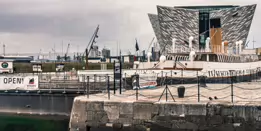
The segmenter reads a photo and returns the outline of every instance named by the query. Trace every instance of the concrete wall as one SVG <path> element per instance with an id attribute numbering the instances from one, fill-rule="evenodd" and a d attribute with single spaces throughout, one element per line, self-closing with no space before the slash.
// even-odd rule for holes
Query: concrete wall
<path id="1" fill-rule="evenodd" d="M 191 103 L 191 104 L 168 102 L 169 103 L 161 102 L 163 103 L 155 102 L 128 102 L 98 101 L 91 101 L 81 100 L 76 98 L 73 105 L 70 123 L 70 131 L 73 131 L 77 129 L 80 131 L 86 130 L 86 127 L 97 127 L 101 126 L 110 125 L 117 126 L 118 128 L 130 125 L 135 126 L 140 125 L 146 127 L 152 127 L 156 125 L 161 127 L 175 129 L 200 130 L 210 130 L 231 131 L 236 129 L 244 131 L 245 130 L 250 130 L 261 129 L 261 106 L 253 104 L 246 104 L 242 105 L 238 104 L 222 103 Z"/>
<path id="2" fill-rule="evenodd" d="M 25 93 L 21 93 L 17 92 L 19 93 L 7 93 L 5 94 L 1 93 L 0 96 L 0 114 L 15 114 L 19 115 L 20 114 L 29 115 L 43 116 L 41 117 L 52 116 L 56 116 L 56 118 L 62 117 L 64 118 L 65 117 L 69 118 L 71 111 L 73 100 L 76 95 L 58 94 L 51 94 Z"/>

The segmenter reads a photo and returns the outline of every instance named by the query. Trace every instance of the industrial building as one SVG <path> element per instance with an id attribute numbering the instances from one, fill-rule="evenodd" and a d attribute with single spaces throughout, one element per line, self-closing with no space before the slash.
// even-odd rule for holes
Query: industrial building
<path id="1" fill-rule="evenodd" d="M 109 58 L 110 56 L 110 50 L 106 48 L 103 48 L 102 52 L 102 56 L 105 58 Z"/>
<path id="2" fill-rule="evenodd" d="M 211 37 L 211 32 L 210 30 L 213 25 L 216 28 L 221 28 L 222 36 L 222 41 L 228 41 L 230 48 L 237 41 L 242 40 L 245 44 L 247 39 L 249 31 L 255 11 L 257 5 L 253 4 L 255 5 L 239 6 L 228 5 L 220 6 L 174 6 L 176 7 L 157 6 L 158 14 L 148 14 L 151 23 L 156 37 L 159 43 L 161 50 L 162 54 L 170 52 L 173 38 L 177 39 L 176 44 L 176 48 L 181 50 L 188 47 L 188 41 L 190 36 L 194 37 L 193 44 L 193 49 L 198 50 L 205 48 L 205 41 L 207 37 Z"/>

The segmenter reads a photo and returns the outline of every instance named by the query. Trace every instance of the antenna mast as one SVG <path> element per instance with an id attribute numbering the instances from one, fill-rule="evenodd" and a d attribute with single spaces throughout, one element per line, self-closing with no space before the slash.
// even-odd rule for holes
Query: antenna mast
<path id="1" fill-rule="evenodd" d="M 3 44 L 3 54 L 5 57 L 5 44 Z"/>
<path id="2" fill-rule="evenodd" d="M 254 40 L 254 36 L 253 38 L 253 42 L 252 40 L 253 44 L 253 50 L 254 48 L 254 43 L 257 41 Z"/>

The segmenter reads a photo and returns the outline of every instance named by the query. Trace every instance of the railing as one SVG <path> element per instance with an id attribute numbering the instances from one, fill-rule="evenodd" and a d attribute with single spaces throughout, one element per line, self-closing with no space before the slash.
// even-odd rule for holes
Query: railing
<path id="1" fill-rule="evenodd" d="M 250 102 L 261 101 L 260 92 L 261 94 L 261 88 L 259 79 L 261 78 L 261 72 L 257 72 L 256 74 L 252 74 L 248 76 L 232 76 L 224 78 L 219 79 L 219 84 L 213 84 L 211 79 L 206 77 L 197 75 L 188 81 L 195 81 L 196 84 L 188 84 L 182 79 L 174 79 L 165 75 L 161 78 L 161 82 L 159 82 L 164 84 L 158 86 L 153 89 L 145 89 L 137 88 L 134 90 L 130 90 L 124 91 L 120 94 L 116 93 L 112 92 L 108 80 L 107 85 L 107 91 L 103 93 L 95 94 L 93 96 L 102 98 L 107 99 L 118 99 L 123 98 L 126 100 L 131 100 L 154 101 L 161 101 L 165 99 L 165 101 L 184 101 L 207 102 L 211 101 L 228 102 L 236 103 L 245 102 L 249 103 Z M 173 85 L 173 83 L 182 83 L 182 80 L 184 84 Z M 179 91 L 185 89 L 184 93 Z M 240 83 L 240 79 L 244 81 Z M 122 88 L 126 88 L 123 85 Z M 137 78 L 138 79 L 144 79 L 142 78 Z"/>
<path id="2" fill-rule="evenodd" d="M 177 64 L 182 67 L 183 70 L 187 67 L 184 65 L 179 61 L 175 61 L 176 63 Z"/>

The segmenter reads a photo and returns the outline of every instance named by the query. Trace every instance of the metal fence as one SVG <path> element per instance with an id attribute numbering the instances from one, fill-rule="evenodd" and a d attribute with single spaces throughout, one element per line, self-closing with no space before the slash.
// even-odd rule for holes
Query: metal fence
<path id="1" fill-rule="evenodd" d="M 124 91 L 116 90 L 112 90 L 109 79 L 107 85 L 107 91 L 105 92 L 93 95 L 95 97 L 100 97 L 106 99 L 113 99 L 117 100 L 123 99 L 128 100 L 128 99 L 132 100 L 155 101 L 159 101 L 163 100 L 168 101 L 194 101 L 198 102 L 217 101 L 230 102 L 234 103 L 239 102 L 250 102 L 261 101 L 261 97 L 260 95 L 261 91 L 260 80 L 261 76 L 260 71 L 256 73 L 245 76 L 231 76 L 219 79 L 214 83 L 215 80 L 208 78 L 204 76 L 198 76 L 189 79 L 190 84 L 187 83 L 188 79 L 184 79 L 180 78 L 179 79 L 166 76 L 164 76 L 159 80 L 160 86 L 150 89 L 145 89 L 137 88 L 136 90 L 122 90 Z M 190 82 L 194 80 L 194 83 Z M 123 89 L 126 87 L 122 86 Z"/>
<path id="2" fill-rule="evenodd" d="M 108 99 L 112 97 L 116 97 L 129 99 L 142 100 L 148 100 L 159 101 L 163 99 L 167 101 L 212 101 L 228 101 L 232 102 L 245 101 L 260 101 L 261 87 L 259 81 L 261 77 L 261 72 L 256 72 L 252 74 L 243 76 L 235 76 L 223 77 L 216 79 L 204 77 L 197 72 L 192 72 L 196 75 L 192 77 L 174 77 L 176 71 L 172 71 L 168 72 L 161 71 L 160 73 L 156 71 L 158 87 L 149 90 L 147 89 L 127 90 L 132 88 L 133 81 L 128 81 L 132 74 L 123 73 L 123 78 L 121 83 L 113 79 L 113 74 L 105 74 L 79 75 L 75 73 L 68 72 L 54 73 L 44 73 L 34 74 L 30 73 L 10 74 L 3 74 L 6 76 L 20 76 L 39 75 L 39 91 L 57 91 L 65 93 L 71 91 L 76 92 L 80 92 L 87 95 L 100 92 L 94 96 L 104 97 Z M 146 81 L 146 78 L 141 77 L 138 79 L 142 79 Z M 184 90 L 184 96 L 182 96 L 182 90 Z"/>

